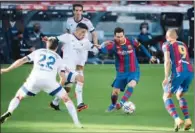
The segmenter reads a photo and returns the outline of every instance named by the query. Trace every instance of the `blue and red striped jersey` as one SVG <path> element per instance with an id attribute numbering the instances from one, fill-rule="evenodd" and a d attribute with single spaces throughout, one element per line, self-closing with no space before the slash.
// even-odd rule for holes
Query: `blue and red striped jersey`
<path id="1" fill-rule="evenodd" d="M 163 47 L 163 52 L 169 51 L 170 52 L 170 56 L 172 67 L 172 72 L 173 74 L 179 72 L 184 72 L 186 71 L 193 72 L 193 68 L 191 63 L 190 65 L 190 60 L 187 45 L 186 47 L 185 43 L 178 41 L 177 41 L 172 44 L 170 42 L 166 42 L 164 43 L 162 49 Z"/>
<path id="2" fill-rule="evenodd" d="M 102 52 L 107 53 L 107 52 L 112 53 L 115 55 L 115 63 L 116 71 L 121 73 L 130 72 L 134 72 L 139 71 L 139 66 L 138 61 L 136 55 L 135 48 L 139 47 L 140 45 L 140 43 L 135 39 L 127 39 L 126 37 L 126 41 L 124 45 L 120 45 L 115 41 L 112 43 L 108 45 L 104 48 L 101 49 Z M 149 57 L 150 58 L 151 56 L 147 51 L 143 45 L 143 50 Z"/>

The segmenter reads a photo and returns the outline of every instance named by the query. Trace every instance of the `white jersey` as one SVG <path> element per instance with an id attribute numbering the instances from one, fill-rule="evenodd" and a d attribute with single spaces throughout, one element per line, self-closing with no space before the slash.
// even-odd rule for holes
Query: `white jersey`
<path id="1" fill-rule="evenodd" d="M 34 63 L 33 68 L 29 77 L 30 78 L 43 79 L 47 79 L 49 81 L 56 81 L 56 77 L 58 72 L 62 71 L 60 70 L 65 70 L 65 65 L 64 65 L 61 57 L 55 52 L 48 49 L 39 49 L 26 56 L 29 58 L 29 61 L 33 61 Z"/>
<path id="2" fill-rule="evenodd" d="M 73 33 L 76 29 L 77 24 L 81 22 L 82 23 L 86 24 L 88 28 L 88 30 L 90 33 L 94 31 L 95 29 L 93 25 L 89 19 L 82 17 L 82 19 L 78 22 L 77 23 L 74 19 L 74 17 L 71 17 L 67 19 L 67 27 L 66 25 L 67 30 L 71 33 Z M 91 42 L 92 40 L 90 36 L 90 34 L 86 34 L 85 38 L 88 38 Z"/>
<path id="3" fill-rule="evenodd" d="M 79 53 L 83 51 L 91 51 L 93 46 L 93 45 L 89 40 L 85 38 L 81 40 L 79 40 L 74 34 L 70 34 L 67 33 L 63 34 L 57 37 L 59 41 L 63 43 L 63 49 L 62 47 L 63 53 L 63 63 L 67 65 L 66 66 L 72 71 L 75 71 L 76 69 L 76 65 L 78 64 L 78 60 L 80 60 L 80 58 Z"/>

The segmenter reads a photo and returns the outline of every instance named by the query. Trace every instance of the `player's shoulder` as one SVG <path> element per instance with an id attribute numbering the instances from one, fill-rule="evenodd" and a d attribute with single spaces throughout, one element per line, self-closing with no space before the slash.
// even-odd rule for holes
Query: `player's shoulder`
<path id="1" fill-rule="evenodd" d="M 171 43 L 167 41 L 165 41 L 162 46 L 165 46 L 163 47 L 168 46 L 171 44 Z"/>
<path id="2" fill-rule="evenodd" d="M 87 22 L 91 22 L 92 21 L 87 18 L 85 17 L 84 16 L 82 20 Z"/>
<path id="3" fill-rule="evenodd" d="M 136 43 L 139 43 L 138 39 L 134 37 L 129 37 L 125 39 L 129 40 L 127 41 L 131 41 L 129 42 L 134 44 Z"/>
<path id="4" fill-rule="evenodd" d="M 185 45 L 185 43 L 181 41 L 177 41 L 178 44 Z"/>
<path id="5" fill-rule="evenodd" d="M 67 19 L 67 23 L 68 22 L 74 21 L 74 18 L 72 17 L 68 17 Z"/>
<path id="6" fill-rule="evenodd" d="M 165 52 L 169 50 L 169 46 L 171 45 L 170 42 L 167 41 L 163 43 L 162 47 L 162 51 Z"/>

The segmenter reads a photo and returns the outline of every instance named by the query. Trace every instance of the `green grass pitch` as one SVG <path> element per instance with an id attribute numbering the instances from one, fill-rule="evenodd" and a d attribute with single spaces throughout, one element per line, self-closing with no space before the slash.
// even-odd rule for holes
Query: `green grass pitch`
<path id="1" fill-rule="evenodd" d="M 163 79 L 164 72 L 163 69 L 163 65 L 141 65 L 141 77 L 139 83 L 135 89 L 130 101 L 134 102 L 136 106 L 136 112 L 131 115 L 124 114 L 121 110 L 110 113 L 104 113 L 110 103 L 110 97 L 112 89 L 110 86 L 115 76 L 115 69 L 113 65 L 87 65 L 85 69 L 84 101 L 89 105 L 88 109 L 78 114 L 81 122 L 85 128 L 81 129 L 74 128 L 73 123 L 63 103 L 61 101 L 60 106 L 62 110 L 61 112 L 57 112 L 49 108 L 49 103 L 53 98 L 42 92 L 34 97 L 24 99 L 9 120 L 5 123 L 1 125 L 1 132 L 60 132 L 109 132 L 173 132 L 173 120 L 166 111 L 162 99 L 162 91 L 161 83 Z M 18 88 L 22 85 L 29 73 L 32 67 L 31 65 L 24 65 L 24 66 L 13 71 L 2 75 L 1 80 L 1 114 L 6 111 L 10 101 L 15 94 Z M 192 120 L 194 117 L 194 82 L 190 87 L 190 91 L 186 95 L 187 101 L 188 99 L 189 110 Z M 75 101 L 74 94 L 74 89 L 73 87 L 70 97 Z M 177 109 L 182 119 L 183 116 L 179 108 Z M 178 105 L 178 103 L 174 97 L 175 104 Z M 194 126 L 190 131 L 190 132 L 194 131 Z"/>

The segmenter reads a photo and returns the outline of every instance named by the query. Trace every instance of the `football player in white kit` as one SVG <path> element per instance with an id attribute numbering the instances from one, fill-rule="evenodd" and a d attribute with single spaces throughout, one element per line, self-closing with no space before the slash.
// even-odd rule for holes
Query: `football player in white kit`
<path id="1" fill-rule="evenodd" d="M 58 41 L 55 37 L 51 37 L 47 39 L 46 45 L 47 49 L 41 49 L 37 50 L 26 56 L 14 62 L 11 66 L 7 68 L 1 69 L 1 74 L 4 73 L 8 72 L 28 62 L 29 62 L 33 61 L 34 65 L 32 70 L 29 76 L 26 81 L 17 92 L 15 96 L 11 101 L 8 108 L 7 112 L 1 116 L 0 121 L 2 123 L 3 123 L 12 115 L 13 111 L 17 108 L 21 101 L 21 100 L 27 96 L 34 96 L 40 92 L 41 91 L 43 91 L 49 94 L 49 95 L 58 97 L 63 101 L 67 108 L 69 113 L 71 116 L 74 122 L 75 126 L 76 126 L 80 128 L 82 127 L 78 119 L 77 112 L 75 107 L 73 103 L 69 97 L 67 93 L 62 87 L 62 85 L 64 85 L 66 79 L 65 78 L 65 70 L 66 66 L 63 63 L 62 58 L 55 52 L 57 49 L 58 45 Z M 60 79 L 60 83 L 56 82 L 56 78 L 58 72 Z"/>
<path id="2" fill-rule="evenodd" d="M 77 111 L 79 112 L 82 110 L 87 108 L 87 106 L 88 105 L 84 104 L 82 95 L 83 89 L 83 80 L 84 80 L 83 76 L 80 76 L 79 80 L 76 80 L 75 77 L 77 74 L 78 76 L 78 72 L 76 72 L 76 67 L 79 60 L 80 62 L 80 54 L 77 54 L 84 51 L 89 51 L 98 52 L 98 50 L 96 47 L 92 47 L 94 46 L 86 37 L 85 39 L 85 35 L 88 31 L 88 27 L 83 23 L 79 23 L 76 28 L 76 31 L 72 34 L 66 33 L 59 36 L 56 38 L 60 41 L 58 42 L 62 42 L 63 46 L 63 62 L 65 63 L 72 73 L 70 73 L 67 75 L 66 76 L 67 80 L 65 85 L 69 83 L 74 83 L 76 82 L 76 86 L 75 91 L 77 98 Z M 59 108 L 59 104 L 60 100 L 57 96 L 50 104 L 50 106 L 56 110 L 60 110 Z"/>
<path id="3" fill-rule="evenodd" d="M 70 33 L 74 33 L 78 24 L 79 23 L 83 23 L 87 25 L 88 29 L 88 31 L 86 35 L 85 36 L 86 39 L 90 39 L 88 40 L 91 41 L 95 44 L 98 44 L 97 33 L 96 35 L 95 29 L 91 21 L 88 19 L 82 16 L 83 12 L 83 5 L 79 4 L 73 4 L 73 17 L 68 18 L 67 21 L 67 32 Z M 79 59 L 77 63 L 76 69 L 78 73 L 84 77 L 84 67 L 88 57 L 88 51 L 84 50 L 79 52 L 78 51 L 79 57 Z M 79 105 L 81 110 L 88 108 L 86 107 L 88 106 L 83 103 L 82 103 Z M 71 88 L 72 85 L 71 84 L 67 84 L 66 87 L 67 92 L 69 92 Z M 79 97 L 76 92 L 76 96 L 79 101 L 80 97 Z M 81 90 L 74 90 L 77 91 L 83 91 Z"/>

